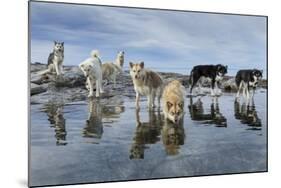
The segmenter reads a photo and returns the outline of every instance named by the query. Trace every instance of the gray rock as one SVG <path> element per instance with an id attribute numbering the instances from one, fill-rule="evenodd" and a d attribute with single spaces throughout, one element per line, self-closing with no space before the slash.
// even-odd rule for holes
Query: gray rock
<path id="1" fill-rule="evenodd" d="M 45 84 L 41 85 L 36 84 L 32 83 L 30 85 L 30 94 L 33 95 L 39 94 L 47 91 L 48 85 Z"/>
<path id="2" fill-rule="evenodd" d="M 221 83 L 223 89 L 225 90 L 223 91 L 232 92 L 236 92 L 238 88 L 237 87 L 235 82 L 235 78 L 229 78 L 229 79 L 223 82 L 222 81 L 222 85 Z"/>

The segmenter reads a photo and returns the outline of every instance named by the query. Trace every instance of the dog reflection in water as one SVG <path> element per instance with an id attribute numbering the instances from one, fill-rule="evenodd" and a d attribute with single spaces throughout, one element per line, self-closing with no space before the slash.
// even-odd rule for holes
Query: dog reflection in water
<path id="1" fill-rule="evenodd" d="M 241 123 L 250 126 L 252 130 L 261 130 L 261 126 L 262 126 L 261 120 L 258 116 L 255 106 L 254 102 L 252 101 L 251 105 L 248 103 L 242 103 L 242 105 L 236 100 L 234 103 L 234 110 L 235 114 L 234 115 L 237 120 L 240 120 Z"/>
<path id="2" fill-rule="evenodd" d="M 130 159 L 143 159 L 144 157 L 144 150 L 150 147 L 146 145 L 148 144 L 153 144 L 159 141 L 160 132 L 163 119 L 161 115 L 159 109 L 156 113 L 154 110 L 149 110 L 149 118 L 148 122 L 141 122 L 140 117 L 140 109 L 136 109 L 136 127 L 135 134 L 133 139 L 133 143 L 130 150 Z"/>
<path id="3" fill-rule="evenodd" d="M 190 102 L 189 106 L 188 106 L 191 118 L 194 121 L 199 121 L 204 124 L 213 124 L 217 127 L 227 127 L 227 120 L 220 111 L 218 100 L 218 98 L 213 98 L 210 107 L 210 111 L 209 113 L 205 113 L 204 111 L 203 104 L 200 97 L 198 98 L 196 102 L 193 103 L 193 99 L 194 98 L 190 97 Z"/>
<path id="4" fill-rule="evenodd" d="M 184 119 L 183 121 L 183 117 L 179 122 L 178 124 L 175 124 L 170 121 L 166 120 L 165 121 L 162 129 L 161 132 L 163 144 L 165 148 L 167 155 L 176 155 L 179 153 L 180 145 L 184 145 L 185 135 L 185 133 L 183 125 Z"/>
<path id="5" fill-rule="evenodd" d="M 89 100 L 89 113 L 88 118 L 86 121 L 86 125 L 83 131 L 83 136 L 88 138 L 92 138 L 101 139 L 103 132 L 102 114 L 102 110 L 99 99 Z M 96 143 L 95 141 L 94 143 Z"/>
<path id="6" fill-rule="evenodd" d="M 47 113 L 48 119 L 51 125 L 55 130 L 56 145 L 65 145 L 67 144 L 66 139 L 67 131 L 66 133 L 65 123 L 65 119 L 63 116 L 63 104 L 51 103 L 47 103 L 45 106 L 44 111 Z"/>
<path id="7" fill-rule="evenodd" d="M 123 105 L 123 101 L 121 100 L 117 100 L 117 99 L 113 101 L 107 100 L 108 101 L 103 101 L 103 104 L 101 104 L 100 99 L 96 98 L 98 99 L 93 99 L 89 100 L 89 113 L 88 118 L 86 121 L 86 125 L 83 131 L 83 136 L 87 138 L 93 138 L 96 140 L 95 141 L 91 143 L 97 144 L 100 139 L 102 138 L 103 130 L 103 125 L 107 123 L 112 123 L 116 121 L 120 118 L 120 114 L 124 112 L 125 109 Z"/>

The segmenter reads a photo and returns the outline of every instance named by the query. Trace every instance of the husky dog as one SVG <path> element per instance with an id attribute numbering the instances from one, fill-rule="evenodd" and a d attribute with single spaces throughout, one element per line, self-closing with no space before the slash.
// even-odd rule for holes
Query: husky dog
<path id="1" fill-rule="evenodd" d="M 165 118 L 171 121 L 176 124 L 178 124 L 181 119 L 183 118 L 184 112 L 184 101 L 185 95 L 184 86 L 177 80 L 173 80 L 175 81 L 171 81 L 164 89 L 162 97 L 163 101 L 163 111 Z"/>
<path id="2" fill-rule="evenodd" d="M 106 84 L 107 84 L 109 80 L 114 82 L 114 89 L 116 86 L 116 78 L 121 72 L 122 74 L 122 70 L 124 63 L 124 51 L 120 51 L 117 55 L 117 57 L 115 61 L 115 63 L 110 62 L 102 64 L 102 70 L 103 80 L 106 80 Z"/>
<path id="3" fill-rule="evenodd" d="M 64 42 L 60 42 L 54 41 L 54 45 L 53 52 L 49 54 L 48 61 L 48 65 L 47 63 L 48 69 L 40 72 L 38 74 L 42 75 L 44 74 L 51 73 L 55 72 L 58 76 L 62 74 L 63 74 L 63 69 L 64 51 Z"/>
<path id="4" fill-rule="evenodd" d="M 199 89 L 201 93 L 201 83 L 197 81 L 199 81 L 200 78 L 205 77 L 211 79 L 211 96 L 218 95 L 218 82 L 222 80 L 224 75 L 227 73 L 227 66 L 221 65 L 222 64 L 218 64 L 216 65 L 202 65 L 194 66 L 191 72 L 190 77 L 191 88 L 190 89 L 190 94 L 192 94 L 192 90 L 193 88 L 197 83 L 198 82 L 199 84 Z M 214 89 L 215 87 L 215 91 L 214 93 Z"/>
<path id="5" fill-rule="evenodd" d="M 238 99 L 240 94 L 240 92 L 243 88 L 243 95 L 245 99 L 245 96 L 247 100 L 250 98 L 250 94 L 249 93 L 251 87 L 253 89 L 251 98 L 253 97 L 255 89 L 256 89 L 258 82 L 262 77 L 262 70 L 253 69 L 249 69 L 247 70 L 239 70 L 236 75 L 235 80 L 238 90 L 236 95 L 236 99 Z"/>
<path id="6" fill-rule="evenodd" d="M 93 91 L 94 81 L 96 81 L 96 97 L 99 97 L 101 92 L 102 93 L 103 93 L 102 84 L 102 74 L 101 61 L 99 57 L 99 53 L 97 50 L 93 50 L 91 53 L 91 57 L 79 64 L 79 68 L 82 70 L 84 74 L 87 79 L 86 81 L 86 85 L 88 85 L 89 89 L 89 93 L 88 97 L 92 97 L 93 95 Z"/>
<path id="7" fill-rule="evenodd" d="M 138 110 L 139 106 L 140 95 L 146 95 L 148 99 L 148 106 L 151 110 L 155 105 L 155 98 L 157 95 L 159 107 L 160 105 L 160 101 L 162 90 L 163 81 L 161 77 L 157 73 L 150 70 L 144 68 L 144 62 L 137 63 L 135 64 L 131 62 L 130 63 L 130 74 L 132 78 L 134 86 L 134 89 L 136 93 L 136 107 Z"/>

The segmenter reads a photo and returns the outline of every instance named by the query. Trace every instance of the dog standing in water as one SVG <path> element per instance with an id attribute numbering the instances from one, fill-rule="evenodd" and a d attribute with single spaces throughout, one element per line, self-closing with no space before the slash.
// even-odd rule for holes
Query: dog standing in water
<path id="1" fill-rule="evenodd" d="M 224 75 L 227 73 L 227 66 L 224 66 L 220 64 L 216 65 L 202 65 L 194 66 L 190 74 L 190 84 L 191 82 L 190 94 L 192 94 L 192 90 L 193 88 L 197 83 L 198 81 L 200 91 L 201 93 L 201 87 L 200 78 L 205 77 L 209 79 L 211 79 L 211 96 L 219 95 L 218 94 L 218 82 L 222 80 Z"/>
<path id="2" fill-rule="evenodd" d="M 163 100 L 163 111 L 165 118 L 171 121 L 176 124 L 177 124 L 182 120 L 184 113 L 184 101 L 185 95 L 184 86 L 177 80 L 173 80 L 175 81 L 171 81 L 164 89 L 162 98 Z"/>
<path id="3" fill-rule="evenodd" d="M 236 75 L 235 80 L 238 90 L 236 96 L 236 100 L 238 100 L 240 96 L 241 90 L 243 90 L 243 96 L 248 100 L 251 98 L 253 98 L 254 92 L 257 86 L 259 80 L 261 80 L 262 76 L 262 70 L 252 69 L 249 69 L 245 70 L 239 70 Z M 252 95 L 250 98 L 250 89 L 252 89 Z"/>
<path id="4" fill-rule="evenodd" d="M 91 57 L 79 64 L 79 68 L 83 71 L 84 74 L 87 79 L 86 81 L 86 85 L 87 85 L 89 90 L 89 94 L 88 97 L 92 97 L 93 95 L 94 80 L 95 82 L 96 80 L 96 97 L 99 97 L 101 92 L 102 93 L 103 93 L 102 84 L 102 70 L 101 65 L 102 65 L 101 61 L 99 57 L 99 53 L 97 50 L 93 50 L 91 53 Z"/>
<path id="5" fill-rule="evenodd" d="M 154 107 L 155 107 L 155 99 L 157 96 L 159 105 L 160 107 L 160 102 L 162 90 L 163 81 L 161 77 L 157 73 L 150 70 L 144 68 L 144 62 L 137 63 L 135 64 L 131 62 L 130 63 L 130 74 L 132 78 L 134 86 L 134 89 L 136 93 L 136 109 L 140 108 L 139 104 L 140 96 L 140 95 L 144 95 L 147 96 L 148 100 L 148 106 L 150 109 Z"/>

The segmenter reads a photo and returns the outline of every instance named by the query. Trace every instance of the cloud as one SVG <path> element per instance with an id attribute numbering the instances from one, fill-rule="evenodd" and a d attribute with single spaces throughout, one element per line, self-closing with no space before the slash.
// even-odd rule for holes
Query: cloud
<path id="1" fill-rule="evenodd" d="M 32 59 L 42 59 L 41 55 L 48 53 L 52 48 L 49 41 L 60 40 L 66 42 L 66 48 L 69 53 L 67 58 L 66 64 L 77 64 L 77 61 L 87 57 L 90 50 L 97 48 L 101 51 L 104 60 L 114 60 L 118 50 L 126 50 L 126 60 L 144 60 L 148 67 L 174 67 L 174 69 L 188 69 L 197 64 L 213 64 L 220 63 L 227 64 L 234 69 L 254 67 L 265 69 L 266 65 L 265 59 L 266 39 L 266 19 L 263 17 L 242 16 L 188 12 L 151 10 L 147 9 L 135 9 L 93 6 L 86 6 L 40 3 L 32 2 L 32 41 L 32 45 L 36 46 Z"/>

